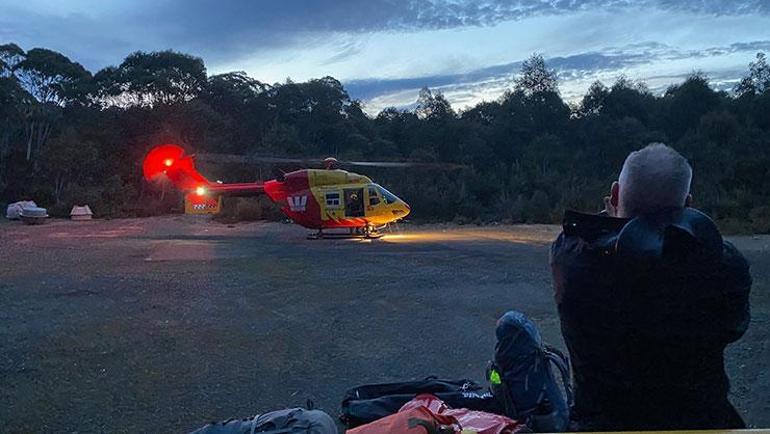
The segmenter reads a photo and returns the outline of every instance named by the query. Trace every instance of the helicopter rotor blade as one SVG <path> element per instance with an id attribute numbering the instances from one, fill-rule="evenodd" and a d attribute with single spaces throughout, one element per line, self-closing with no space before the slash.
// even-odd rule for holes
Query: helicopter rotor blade
<path id="1" fill-rule="evenodd" d="M 293 164 L 305 166 L 323 166 L 327 164 L 329 159 L 313 158 L 295 158 L 240 155 L 209 153 L 195 154 L 196 161 L 229 164 L 253 164 L 257 163 L 280 164 Z M 333 159 L 332 164 L 339 166 L 374 167 L 393 168 L 418 168 L 452 170 L 462 169 L 468 166 L 455 163 L 432 162 L 364 161 L 349 161 Z"/>
<path id="2" fill-rule="evenodd" d="M 422 168 L 445 169 L 449 170 L 460 169 L 467 167 L 464 165 L 453 163 L 427 162 L 398 162 L 376 161 L 339 161 L 340 165 L 368 167 L 400 168 L 418 167 Z"/>
<path id="3" fill-rule="evenodd" d="M 302 164 L 306 165 L 319 164 L 323 161 L 321 159 L 303 158 L 294 158 L 272 157 L 227 154 L 203 153 L 195 156 L 196 160 L 201 162 L 222 163 L 250 164 L 257 163 L 284 164 Z"/>

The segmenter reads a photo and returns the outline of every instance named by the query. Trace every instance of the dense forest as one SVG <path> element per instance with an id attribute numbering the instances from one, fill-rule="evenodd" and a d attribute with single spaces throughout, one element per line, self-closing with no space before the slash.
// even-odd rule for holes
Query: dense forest
<path id="1" fill-rule="evenodd" d="M 169 212 L 181 209 L 181 196 L 166 185 L 150 185 L 141 178 L 141 160 L 150 147 L 163 143 L 181 143 L 188 151 L 280 156 L 335 156 L 341 159 L 407 160 L 463 163 L 464 170 L 371 169 L 364 172 L 412 204 L 413 220 L 475 222 L 558 222 L 565 207 L 596 212 L 628 152 L 654 141 L 663 141 L 682 152 L 694 167 L 693 193 L 698 207 L 708 212 L 728 231 L 770 232 L 770 68 L 763 53 L 758 54 L 733 92 L 714 91 L 706 75 L 697 72 L 657 97 L 642 84 L 620 76 L 613 84 L 594 83 L 580 102 L 569 104 L 560 97 L 556 72 L 548 68 L 542 56 L 534 55 L 512 74 L 512 87 L 495 101 L 486 101 L 464 111 L 455 111 L 441 93 L 423 88 L 413 110 L 387 109 L 373 117 L 366 114 L 360 101 L 352 100 L 338 79 L 326 77 L 305 82 L 263 83 L 241 72 L 208 75 L 202 59 L 173 51 L 132 53 L 120 64 L 93 73 L 58 52 L 40 48 L 26 51 L 14 44 L 0 45 L 0 203 L 32 198 L 55 214 L 64 215 L 74 203 L 88 203 L 98 216 L 111 217 Z M 207 175 L 227 182 L 266 179 L 293 167 L 209 167 L 202 168 Z"/>

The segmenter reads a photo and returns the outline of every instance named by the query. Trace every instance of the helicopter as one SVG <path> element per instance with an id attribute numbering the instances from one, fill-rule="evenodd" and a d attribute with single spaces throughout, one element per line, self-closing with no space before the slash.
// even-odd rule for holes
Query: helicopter
<path id="1" fill-rule="evenodd" d="M 150 149 L 143 162 L 143 175 L 148 182 L 165 176 L 177 188 L 185 193 L 185 211 L 192 214 L 213 214 L 220 211 L 222 196 L 255 196 L 263 194 L 279 206 L 282 212 L 292 221 L 306 228 L 317 230 L 310 239 L 350 237 L 379 238 L 384 227 L 409 215 L 411 208 L 407 203 L 366 176 L 340 169 L 339 165 L 390 167 L 433 166 L 456 168 L 460 165 L 404 162 L 341 162 L 334 158 L 321 159 L 324 169 L 301 169 L 286 173 L 276 179 L 260 182 L 238 183 L 211 182 L 195 168 L 195 160 L 223 163 L 265 162 L 272 163 L 312 164 L 318 160 L 279 158 L 263 158 L 216 154 L 188 155 L 182 147 L 174 144 L 166 144 Z M 323 232 L 332 229 L 342 229 L 344 233 Z"/>

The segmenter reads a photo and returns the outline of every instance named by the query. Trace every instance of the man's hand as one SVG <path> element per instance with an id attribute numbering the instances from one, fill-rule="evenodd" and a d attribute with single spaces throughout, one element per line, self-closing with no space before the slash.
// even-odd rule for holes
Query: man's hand
<path id="1" fill-rule="evenodd" d="M 606 214 L 608 216 L 613 217 L 617 217 L 617 209 L 616 207 L 612 205 L 610 196 L 605 196 L 603 200 L 604 204 L 604 209 L 602 213 L 602 214 Z"/>

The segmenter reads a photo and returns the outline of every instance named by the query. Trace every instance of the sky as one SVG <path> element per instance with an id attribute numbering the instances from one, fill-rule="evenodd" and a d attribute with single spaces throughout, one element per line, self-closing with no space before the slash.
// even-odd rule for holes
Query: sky
<path id="1" fill-rule="evenodd" d="M 730 90 L 743 75 L 758 51 L 770 52 L 770 0 L 364 0 L 246 1 L 224 0 L 0 0 L 0 43 L 15 42 L 24 49 L 43 47 L 57 50 L 94 72 L 108 65 L 118 65 L 129 52 L 171 49 L 203 57 L 210 74 L 242 70 L 262 82 L 271 83 L 333 76 L 343 82 L 351 97 L 362 101 L 367 112 L 374 114 L 389 106 L 411 107 L 423 85 L 442 92 L 457 110 L 499 98 L 512 84 L 523 60 L 537 52 L 559 73 L 561 94 L 568 100 L 577 102 L 595 79 L 610 84 L 620 76 L 643 81 L 657 94 L 696 71 L 705 73 L 716 88 Z"/>

